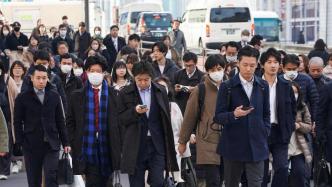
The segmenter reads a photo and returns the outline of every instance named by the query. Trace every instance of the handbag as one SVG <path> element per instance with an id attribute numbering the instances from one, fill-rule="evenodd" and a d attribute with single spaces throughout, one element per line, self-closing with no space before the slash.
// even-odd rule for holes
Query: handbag
<path id="1" fill-rule="evenodd" d="M 170 176 L 168 171 L 166 169 L 166 176 L 164 182 L 163 187 L 176 187 L 175 181 L 174 180 L 174 176 L 173 172 L 171 172 L 171 176 Z"/>
<path id="2" fill-rule="evenodd" d="M 186 157 L 188 158 L 182 158 L 181 163 L 181 176 L 184 181 L 185 181 L 184 183 L 180 183 L 181 185 L 181 187 L 196 187 L 197 185 L 197 181 L 196 172 L 191 161 L 190 157 Z"/>
<path id="3" fill-rule="evenodd" d="M 332 182 L 331 178 L 331 174 L 329 170 L 329 168 L 327 162 L 325 158 L 325 143 L 321 143 L 319 149 L 320 155 L 320 159 L 318 162 L 316 170 L 316 176 L 315 187 L 330 187 L 332 186 L 331 182 Z"/>
<path id="4" fill-rule="evenodd" d="M 68 153 L 63 153 L 61 158 L 59 161 L 58 166 L 57 177 L 57 181 L 59 185 L 68 184 L 73 184 L 74 180 L 73 170 L 71 166 Z"/>
<path id="5" fill-rule="evenodd" d="M 114 171 L 113 174 L 113 187 L 122 187 L 121 183 L 120 172 L 121 171 L 116 170 L 118 171 Z"/>

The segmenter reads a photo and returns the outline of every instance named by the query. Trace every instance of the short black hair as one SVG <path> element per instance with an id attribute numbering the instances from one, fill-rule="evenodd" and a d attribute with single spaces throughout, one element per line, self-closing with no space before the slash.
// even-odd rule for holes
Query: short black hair
<path id="1" fill-rule="evenodd" d="M 94 55 L 96 56 L 89 56 L 86 60 L 84 68 L 85 70 L 89 70 L 89 68 L 93 65 L 100 65 L 102 69 L 102 71 L 105 71 L 107 68 L 107 63 L 105 58 L 99 55 Z"/>
<path id="2" fill-rule="evenodd" d="M 133 54 L 137 54 L 137 51 L 134 49 L 128 46 L 124 46 L 121 50 L 120 53 L 122 56 L 125 55 Z"/>
<path id="3" fill-rule="evenodd" d="M 38 49 L 41 50 L 46 50 L 46 47 L 48 49 L 52 49 L 52 47 L 50 43 L 45 41 L 41 41 L 38 45 Z"/>
<path id="4" fill-rule="evenodd" d="M 60 24 L 59 26 L 59 30 L 62 28 L 66 28 L 67 30 L 67 25 L 65 24 Z"/>
<path id="5" fill-rule="evenodd" d="M 185 62 L 189 62 L 187 61 L 193 60 L 196 65 L 197 63 L 197 59 L 198 59 L 196 54 L 192 52 L 186 52 L 183 56 L 183 61 Z"/>
<path id="6" fill-rule="evenodd" d="M 128 38 L 128 41 L 137 40 L 139 42 L 141 39 L 139 35 L 135 34 L 131 34 Z"/>
<path id="7" fill-rule="evenodd" d="M 73 63 L 76 63 L 78 67 L 82 67 L 83 68 L 84 67 L 84 63 L 82 59 L 80 58 L 73 58 Z"/>
<path id="8" fill-rule="evenodd" d="M 119 31 L 119 29 L 118 25 L 113 25 L 110 27 L 110 31 L 111 30 L 115 28 L 117 28 Z"/>
<path id="9" fill-rule="evenodd" d="M 112 82 L 116 82 L 117 80 L 116 70 L 120 68 L 124 68 L 126 69 L 126 73 L 124 77 L 124 79 L 128 79 L 126 80 L 130 79 L 130 75 L 126 66 L 125 62 L 121 61 L 116 61 L 113 66 L 112 71 L 112 76 L 111 74 L 112 80 Z"/>
<path id="10" fill-rule="evenodd" d="M 68 48 L 69 48 L 68 43 L 65 41 L 59 41 L 57 44 L 57 49 L 58 49 L 60 45 L 64 45 Z"/>
<path id="11" fill-rule="evenodd" d="M 62 59 L 72 59 L 73 60 L 72 56 L 68 53 L 64 53 L 66 54 L 60 55 L 60 56 L 59 60 L 61 63 Z"/>
<path id="12" fill-rule="evenodd" d="M 45 60 L 50 61 L 50 55 L 48 51 L 44 50 L 37 50 L 34 55 L 34 62 L 36 62 L 38 60 Z"/>
<path id="13" fill-rule="evenodd" d="M 164 53 L 164 55 L 166 55 L 168 51 L 168 49 L 166 45 L 162 42 L 157 42 L 153 44 L 151 50 L 152 48 L 152 53 L 153 51 L 153 50 L 156 46 L 158 48 L 160 52 Z"/>
<path id="14" fill-rule="evenodd" d="M 171 39 L 169 35 L 165 35 L 163 36 L 161 41 L 164 41 L 168 39 L 168 40 L 172 40 Z"/>
<path id="15" fill-rule="evenodd" d="M 239 45 L 234 41 L 229 41 L 231 42 L 227 42 L 225 45 L 226 49 L 229 47 L 234 47 L 238 50 L 237 51 L 239 50 Z"/>
<path id="16" fill-rule="evenodd" d="M 261 44 L 262 39 L 263 41 L 263 37 L 260 35 L 254 35 L 249 43 L 249 44 L 253 46 L 258 45 L 260 46 Z"/>
<path id="17" fill-rule="evenodd" d="M 128 55 L 125 63 L 128 64 L 134 64 L 139 62 L 139 57 L 135 54 L 133 53 Z"/>
<path id="18" fill-rule="evenodd" d="M 258 61 L 259 55 L 260 55 L 258 50 L 250 46 L 246 46 L 242 48 L 241 48 L 238 53 L 238 60 L 240 61 L 243 59 L 241 58 L 245 56 L 248 57 L 255 57 L 257 62 L 257 59 Z"/>
<path id="19" fill-rule="evenodd" d="M 32 71 L 32 75 L 35 75 L 33 74 L 37 71 L 45 72 L 48 73 L 48 72 L 45 66 L 38 64 L 40 65 L 35 65 Z"/>
<path id="20" fill-rule="evenodd" d="M 69 18 L 65 15 L 62 17 L 62 20 L 67 19 Z"/>
<path id="21" fill-rule="evenodd" d="M 214 68 L 215 67 L 219 65 L 223 68 L 225 68 L 226 64 L 225 60 L 224 59 L 220 54 L 212 54 L 214 55 L 210 55 L 207 59 L 205 63 L 205 70 L 207 71 Z"/>
<path id="22" fill-rule="evenodd" d="M 327 46 L 323 39 L 319 39 L 315 42 L 314 47 L 314 49 L 321 51 L 324 51 L 327 47 Z"/>
<path id="23" fill-rule="evenodd" d="M 298 56 L 294 54 L 287 54 L 284 59 L 282 65 L 283 63 L 283 67 L 284 66 L 288 64 L 293 64 L 297 66 L 298 68 L 300 65 L 300 60 Z"/>
<path id="24" fill-rule="evenodd" d="M 135 63 L 133 66 L 132 72 L 134 77 L 136 77 L 138 75 L 143 74 L 147 74 L 152 78 L 154 78 L 154 75 L 152 66 L 150 62 L 146 61 L 142 61 L 138 63 Z"/>
<path id="25" fill-rule="evenodd" d="M 267 60 L 271 57 L 274 57 L 279 63 L 280 65 L 281 61 L 281 54 L 274 48 L 271 48 L 267 49 L 267 51 L 263 52 L 260 58 L 260 62 L 263 66 L 265 64 Z"/>
<path id="26" fill-rule="evenodd" d="M 161 81 L 165 82 L 167 84 L 168 94 L 169 101 L 172 101 L 170 102 L 174 101 L 175 92 L 173 88 L 172 84 L 169 78 L 164 75 L 162 75 L 154 79 L 154 82 L 157 83 Z"/>

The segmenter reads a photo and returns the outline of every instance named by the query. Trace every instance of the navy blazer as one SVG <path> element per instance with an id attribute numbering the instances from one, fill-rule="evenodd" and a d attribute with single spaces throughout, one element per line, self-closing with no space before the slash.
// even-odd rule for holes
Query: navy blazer
<path id="1" fill-rule="evenodd" d="M 266 160 L 269 154 L 268 143 L 268 138 L 271 126 L 270 121 L 269 89 L 267 82 L 256 76 L 254 78 L 253 89 L 251 99 L 248 98 L 240 81 L 239 74 L 229 80 L 222 83 L 218 92 L 215 116 L 215 122 L 223 125 L 224 126 L 217 150 L 220 155 L 229 160 L 250 162 L 253 161 L 259 161 Z M 235 108 L 242 105 L 245 106 L 253 106 L 254 110 L 247 116 L 236 119 L 234 113 Z"/>
<path id="2" fill-rule="evenodd" d="M 16 142 L 23 145 L 26 149 L 39 149 L 43 146 L 44 138 L 45 136 L 47 138 L 48 142 L 53 150 L 60 150 L 60 141 L 64 147 L 69 145 L 67 131 L 65 125 L 64 113 L 63 108 L 60 97 L 56 90 L 49 83 L 45 89 L 44 103 L 42 104 L 38 98 L 31 84 L 29 89 L 19 94 L 15 101 L 14 120 L 15 133 L 16 137 Z"/>
<path id="3" fill-rule="evenodd" d="M 288 144 L 290 140 L 291 135 L 295 128 L 296 108 L 296 102 L 293 91 L 292 87 L 289 81 L 287 81 L 278 77 L 277 80 L 276 96 L 277 104 L 277 117 L 278 123 L 277 127 L 272 129 L 271 131 L 270 138 L 270 143 L 283 143 Z"/>
<path id="4" fill-rule="evenodd" d="M 322 88 L 320 94 L 319 106 L 318 110 L 317 115 L 316 129 L 318 137 L 321 141 L 323 137 L 325 141 L 326 140 L 327 140 L 326 149 L 327 156 L 326 157 L 329 162 L 332 162 L 332 83 L 329 83 Z"/>

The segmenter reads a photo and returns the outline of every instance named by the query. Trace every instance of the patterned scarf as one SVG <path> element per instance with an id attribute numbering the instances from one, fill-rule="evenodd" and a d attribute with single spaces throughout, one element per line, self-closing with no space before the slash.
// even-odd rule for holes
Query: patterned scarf
<path id="1" fill-rule="evenodd" d="M 104 79 L 102 86 L 100 99 L 99 104 L 100 109 L 99 110 L 99 123 L 98 141 L 96 137 L 95 123 L 94 104 L 94 93 L 92 87 L 88 81 L 86 85 L 87 87 L 86 93 L 87 97 L 86 108 L 87 115 L 86 116 L 85 123 L 86 123 L 84 132 L 83 143 L 83 156 L 86 161 L 91 164 L 98 166 L 102 175 L 105 176 L 109 176 L 112 171 L 111 166 L 109 144 L 108 134 L 107 127 L 108 126 L 107 121 L 108 94 L 108 86 L 106 81 Z"/>

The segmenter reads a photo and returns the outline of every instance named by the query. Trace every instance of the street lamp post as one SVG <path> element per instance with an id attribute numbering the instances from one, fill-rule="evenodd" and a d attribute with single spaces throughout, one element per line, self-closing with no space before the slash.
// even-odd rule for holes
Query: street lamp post
<path id="1" fill-rule="evenodd" d="M 88 31 L 90 31 L 89 22 L 89 0 L 84 0 L 84 4 L 85 14 L 85 24 Z"/>

